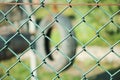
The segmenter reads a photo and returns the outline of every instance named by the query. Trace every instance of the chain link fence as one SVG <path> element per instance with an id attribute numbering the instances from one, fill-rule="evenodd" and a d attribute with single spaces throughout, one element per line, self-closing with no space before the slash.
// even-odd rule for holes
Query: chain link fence
<path id="1" fill-rule="evenodd" d="M 46 0 L 17 0 L 1 0 L 0 3 L 0 80 L 27 80 L 31 79 L 36 80 L 119 80 L 120 78 L 120 38 L 120 1 L 118 0 L 109 1 L 95 0 L 84 0 L 86 1 L 78 0 L 63 0 L 59 1 L 59 0 L 54 1 Z"/>

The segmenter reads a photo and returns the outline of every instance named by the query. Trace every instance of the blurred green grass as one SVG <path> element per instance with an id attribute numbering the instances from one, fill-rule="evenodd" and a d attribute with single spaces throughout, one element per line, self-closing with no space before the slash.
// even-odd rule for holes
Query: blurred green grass
<path id="1" fill-rule="evenodd" d="M 92 13 L 88 16 L 86 17 L 86 21 L 94 27 L 91 27 L 85 24 L 82 24 L 76 27 L 74 31 L 77 39 L 78 39 L 79 43 L 78 41 L 79 46 L 83 45 L 89 41 L 89 40 L 95 36 L 96 36 L 96 32 L 101 26 L 102 25 L 106 22 L 107 22 L 110 17 L 106 16 L 103 12 L 99 10 L 96 10 L 94 11 L 98 13 Z M 23 60 L 25 61 L 21 61 L 29 68 L 27 68 L 20 63 L 19 63 L 10 70 L 11 77 L 12 76 L 16 78 L 16 80 L 23 80 L 30 75 L 30 71 L 29 62 L 28 60 Z M 115 32 L 116 32 L 116 27 L 113 25 L 108 25 L 106 28 L 101 31 L 100 32 L 100 36 L 104 38 L 106 40 L 112 45 L 117 41 L 120 40 L 120 34 L 115 33 L 113 34 L 109 34 L 106 32 L 111 30 Z M 56 75 L 56 74 L 48 72 L 48 71 L 41 67 L 40 68 L 38 71 L 38 79 L 43 80 L 52 80 Z M 71 68 L 69 71 L 65 72 L 64 72 L 59 76 L 64 80 L 80 80 L 80 75 L 77 74 L 73 71 L 75 70 L 71 71 L 70 72 Z M 4 65 L 5 66 L 0 66 L 0 77 L 4 75 L 5 75 L 6 70 L 10 67 L 10 65 L 14 64 L 16 59 L 14 57 L 13 59 L 6 61 L 0 62 L 0 64 Z M 82 17 L 78 14 L 75 12 L 74 12 L 72 8 L 64 12 L 63 14 L 67 16 L 72 15 L 74 15 L 75 19 L 71 20 L 73 26 L 78 22 L 80 21 Z M 50 44 L 53 45 L 53 46 L 60 41 L 60 33 L 57 28 L 54 28 L 53 32 L 52 33 L 51 38 L 54 42 Z M 43 8 L 42 9 L 40 8 L 36 13 L 36 17 L 39 18 L 44 18 L 46 15 L 51 14 L 48 11 Z M 104 41 L 99 38 L 98 38 L 89 44 L 90 45 L 107 46 L 107 45 Z M 84 15 L 86 12 L 90 10 L 90 7 L 74 7 L 73 5 L 73 8 L 74 8 Z M 113 11 L 114 10 L 112 13 L 109 9 L 109 7 L 102 7 L 106 10 L 107 10 L 110 15 L 111 15 L 117 10 L 116 7 L 113 7 Z M 115 68 L 116 66 L 112 65 L 116 63 L 114 63 L 113 62 L 111 66 L 108 65 L 112 63 L 104 63 L 104 64 L 108 69 L 111 68 Z M 85 61 L 84 63 L 85 65 L 91 67 L 91 64 L 95 64 L 94 61 Z M 114 20 L 117 25 L 119 22 L 118 17 L 114 17 L 113 21 Z M 83 63 L 77 62 L 74 64 L 77 64 L 78 67 L 81 67 Z M 59 8 L 59 11 L 61 11 L 65 6 Z M 10 78 L 9 77 L 4 80 L 10 80 Z M 50 10 L 51 7 L 47 8 Z M 113 2 L 114 2 L 114 0 L 110 0 Z M 75 1 L 76 4 L 76 1 L 80 1 L 78 0 Z M 85 68 L 87 69 L 89 67 Z M 42 11 L 42 15 L 41 13 Z M 72 72 L 72 74 L 70 73 Z M 74 1 L 73 2 L 74 4 Z M 84 12 L 81 12 L 82 11 Z M 97 14 L 99 15 L 96 15 Z M 98 20 L 99 19 L 101 20 Z M 81 43 L 83 44 L 80 44 Z M 73 67 L 72 68 L 73 70 Z"/>
<path id="2" fill-rule="evenodd" d="M 99 32 L 99 36 L 101 37 L 98 37 L 92 41 L 89 45 L 105 46 L 114 45 L 119 39 L 120 41 L 120 35 L 120 31 L 117 32 L 119 26 L 119 19 L 118 14 L 113 17 L 113 19 L 114 23 L 111 23 L 107 25 L 101 30 L 99 29 L 109 21 L 111 16 L 119 9 L 115 6 L 109 8 L 108 6 L 104 6 L 101 8 L 96 8 L 85 17 L 85 21 L 87 22 L 83 22 L 79 25 L 73 30 L 75 32 L 76 38 L 78 41 L 78 45 L 82 46 L 88 42 L 97 35 L 97 32 Z M 92 9 L 92 6 L 83 6 L 81 7 L 77 6 L 73 6 L 73 7 L 66 10 L 62 13 L 64 15 L 68 17 L 70 16 L 74 16 L 74 18 L 72 19 L 70 19 L 73 26 L 74 27 L 78 22 L 82 21 L 83 16 L 89 11 Z M 52 10 L 52 6 L 50 5 L 48 6 L 45 7 L 47 8 L 41 8 L 35 13 L 36 17 L 42 19 L 49 15 L 52 15 L 53 14 Z M 53 40 L 53 43 L 51 42 L 52 45 L 54 45 L 61 40 L 60 38 L 60 34 L 59 30 L 58 30 L 55 25 L 53 32 L 52 30 L 51 40 Z M 59 4 L 58 9 L 59 12 L 62 11 L 65 6 L 60 6 Z M 73 3 L 76 3 L 76 1 L 74 2 L 73 0 Z M 115 26 L 116 23 L 118 26 Z M 105 42 L 107 41 L 108 43 Z M 41 13 L 42 11 L 42 15 Z"/>
<path id="3" fill-rule="evenodd" d="M 10 59 L 12 60 L 2 61 L 0 64 L 1 64 L 0 66 L 0 78 L 7 74 L 6 71 L 6 70 L 10 69 L 9 72 L 9 76 L 4 79 L 5 80 L 9 80 L 13 79 L 18 80 L 24 80 L 29 76 L 31 75 L 29 60 L 27 59 L 21 60 L 21 62 L 19 62 L 14 66 L 10 68 L 10 65 L 11 67 L 14 63 L 15 65 L 16 59 L 14 58 Z M 59 80 L 59 79 L 62 80 L 60 79 L 65 80 L 80 80 L 83 75 L 82 74 L 89 70 L 91 68 L 95 65 L 96 65 L 96 62 L 91 60 L 87 60 L 83 61 L 84 62 L 78 61 L 76 60 L 73 66 L 69 69 L 61 73 L 60 74 L 60 78 L 56 79 Z M 56 77 L 56 74 L 48 71 L 44 68 L 42 67 L 44 66 L 42 66 L 38 68 L 37 71 L 37 79 L 40 80 L 51 80 Z M 101 66 L 104 66 L 107 70 L 111 69 L 114 69 L 118 67 L 119 67 L 118 63 L 114 62 L 110 63 L 112 62 L 105 62 L 107 61 L 103 62 L 102 61 Z M 99 65 L 98 68 L 97 68 L 88 74 L 88 78 L 91 78 L 89 77 L 94 76 L 95 79 L 95 74 L 97 77 L 97 74 L 100 74 L 104 72 L 103 70 L 99 68 Z M 37 61 L 37 65 L 41 64 L 40 63 L 40 61 Z M 4 65 L 4 67 L 2 66 L 1 65 Z M 92 80 L 94 79 L 89 79 Z M 114 73 L 113 71 L 112 73 Z"/>
<path id="4" fill-rule="evenodd" d="M 6 61 L 2 61 L 0 64 L 0 78 L 7 74 L 6 71 L 10 68 L 9 72 L 9 76 L 8 76 L 3 80 L 8 80 L 12 79 L 19 80 L 24 80 L 30 75 L 31 75 L 30 65 L 28 60 L 24 59 L 26 60 L 21 60 L 21 62 L 18 62 L 15 66 L 11 67 L 15 62 L 17 60 L 14 58 L 11 59 Z M 39 67 L 39 69 L 37 71 L 37 79 L 40 80 L 52 80 L 55 76 L 56 78 L 56 74 L 48 71 L 43 68 L 44 67 Z M 60 78 L 64 80 L 78 80 L 81 78 L 77 75 L 71 75 L 71 74 L 67 72 L 64 72 L 60 74 Z M 40 62 L 39 60 L 38 62 Z M 38 64 L 39 66 L 39 63 Z"/>

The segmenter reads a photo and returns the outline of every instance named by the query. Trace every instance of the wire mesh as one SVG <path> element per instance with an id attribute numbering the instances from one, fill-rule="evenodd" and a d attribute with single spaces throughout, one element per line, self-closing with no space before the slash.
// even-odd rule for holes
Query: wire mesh
<path id="1" fill-rule="evenodd" d="M 64 0 L 58 1 L 40 0 L 42 1 L 37 0 L 31 1 L 33 0 L 23 0 L 25 1 L 19 0 L 2 0 L 0 3 L 0 80 L 28 80 L 32 77 L 36 80 L 120 80 L 120 49 L 119 51 L 120 45 L 120 21 L 119 23 L 120 17 L 120 1 L 118 0 L 109 1 L 95 0 L 90 0 L 92 1 L 86 0 L 85 1 L 79 0 Z M 30 64 L 28 58 L 30 54 L 31 49 L 37 59 L 37 65 L 33 71 L 30 67 Z M 29 32 L 31 25 L 35 27 L 35 32 L 31 33 Z M 36 75 L 33 74 L 37 71 L 38 74 Z M 71 52 L 73 54 L 66 54 Z M 59 61 L 54 62 L 55 59 Z M 57 55 L 61 56 L 60 59 Z M 47 51 L 44 50 L 47 48 Z M 63 66 L 60 68 L 58 67 Z"/>

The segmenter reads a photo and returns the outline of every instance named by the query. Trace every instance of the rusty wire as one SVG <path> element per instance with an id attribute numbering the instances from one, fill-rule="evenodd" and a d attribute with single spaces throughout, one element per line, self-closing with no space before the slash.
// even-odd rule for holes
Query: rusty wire
<path id="1" fill-rule="evenodd" d="M 74 6 L 120 6 L 120 4 L 110 3 L 112 4 L 108 3 L 110 4 L 98 3 L 99 4 L 95 3 L 74 3 L 76 4 L 72 3 L 46 3 L 43 5 L 58 5 L 65 6 L 69 5 Z M 0 2 L 0 5 L 40 5 L 42 3 L 13 3 L 9 2 L 9 3 Z"/>

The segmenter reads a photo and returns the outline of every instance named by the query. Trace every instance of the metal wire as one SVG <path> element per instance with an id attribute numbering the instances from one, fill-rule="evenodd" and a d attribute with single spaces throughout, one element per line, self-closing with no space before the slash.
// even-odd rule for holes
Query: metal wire
<path id="1" fill-rule="evenodd" d="M 72 3 L 72 0 L 67 0 L 66 3 L 46 3 L 42 0 L 41 2 L 37 3 L 28 3 L 14 2 L 16 3 L 10 2 L 0 2 L 0 80 L 17 80 L 15 79 L 23 80 L 29 80 L 31 77 L 36 80 L 46 80 L 44 79 L 51 80 L 74 80 L 72 79 L 81 80 L 92 80 L 90 79 L 97 80 L 116 80 L 120 79 L 119 75 L 120 73 L 120 63 L 119 65 L 120 57 L 120 44 L 119 46 L 120 40 L 120 24 L 119 20 L 120 12 L 120 8 L 119 10 L 120 4 L 118 3 L 102 3 L 101 0 L 93 0 L 95 3 L 80 3 L 76 1 L 76 3 Z M 30 68 L 29 60 L 25 60 L 30 55 L 26 53 L 31 49 L 37 57 L 37 66 L 33 69 Z M 46 49 L 46 46 L 49 46 L 44 44 L 40 42 L 39 43 L 44 45 L 36 48 L 36 45 L 39 40 L 40 39 L 48 40 L 50 42 L 50 50 L 47 54 L 43 55 L 44 50 L 38 50 L 39 48 Z M 61 55 L 63 59 L 59 60 L 60 63 L 57 63 L 57 66 L 53 66 L 54 60 L 58 57 L 54 57 L 53 61 L 51 60 L 52 63 L 48 63 L 50 55 L 55 56 L 58 54 Z M 36 27 L 36 31 L 33 35 L 28 32 L 29 27 L 28 25 L 30 21 Z M 63 14 L 68 17 L 70 16 L 75 17 L 71 21 L 72 27 L 69 27 L 67 21 L 62 22 L 68 18 L 62 18 Z M 36 16 L 36 20 L 40 19 L 47 22 L 42 26 L 39 20 L 39 23 L 33 20 L 32 16 Z M 66 53 L 72 50 L 72 46 L 74 48 L 75 45 L 75 49 L 73 51 L 73 55 L 69 57 Z M 56 69 L 62 61 L 66 61 L 64 66 L 60 69 Z M 34 8 L 29 12 L 24 6 L 26 5 Z M 71 68 L 68 70 L 69 76 L 66 76 L 66 73 L 61 73 L 68 68 L 69 67 Z M 58 11 L 54 15 L 53 9 L 57 4 Z M 74 79 L 75 71 L 77 72 L 78 77 Z M 74 40 L 78 46 L 76 52 L 74 51 L 76 48 L 76 44 L 74 44 Z M 104 72 L 101 78 L 97 75 L 101 73 Z M 53 33 L 48 34 L 51 27 Z M 60 39 L 59 33 L 63 34 L 62 35 L 62 39 L 58 40 Z M 99 51 L 98 47 L 104 47 Z M 116 71 L 111 71 L 114 70 L 114 64 L 115 64 Z M 63 25 L 62 29 L 57 27 Z M 6 32 L 9 27 L 11 31 Z M 67 45 L 67 48 L 60 46 Z M 33 74 L 37 71 L 38 75 Z M 67 44 L 72 44 L 71 47 Z M 48 6 L 54 6 L 52 8 Z M 47 19 L 46 16 L 50 16 Z M 19 17 L 19 19 L 13 19 Z M 42 67 L 48 67 L 44 69 Z M 109 59 L 107 62 L 106 58 Z M 12 33 L 14 35 L 9 35 Z M 95 47 L 92 49 L 93 45 Z M 52 73 L 48 71 L 49 69 Z M 22 77 L 20 76 L 25 75 Z M 73 44 L 72 43 L 73 40 Z"/>
<path id="2" fill-rule="evenodd" d="M 71 6 L 69 5 L 74 6 L 120 6 L 120 4 L 111 4 L 113 3 L 109 4 L 99 3 L 100 4 L 90 3 L 86 4 L 88 3 L 77 3 L 73 4 L 73 3 L 68 4 L 62 3 L 45 3 L 45 6 L 50 5 L 56 5 L 67 6 Z M 0 2 L 0 5 L 41 5 L 41 3 L 4 3 Z"/>

